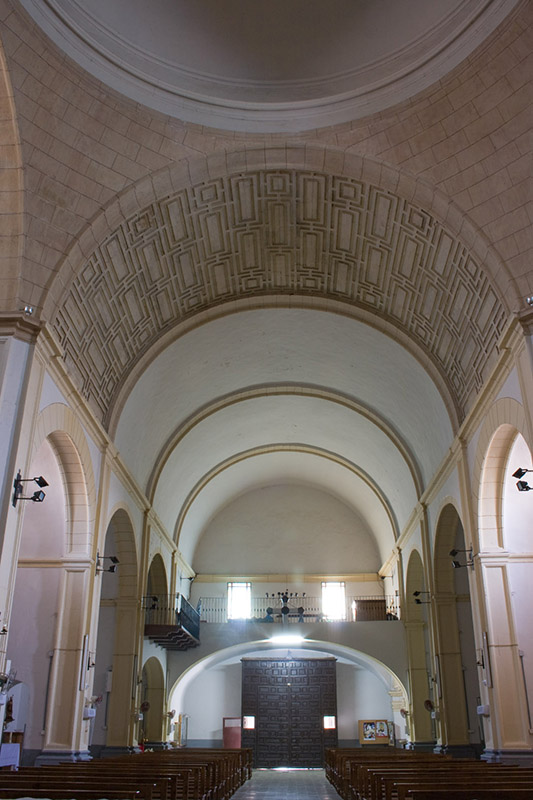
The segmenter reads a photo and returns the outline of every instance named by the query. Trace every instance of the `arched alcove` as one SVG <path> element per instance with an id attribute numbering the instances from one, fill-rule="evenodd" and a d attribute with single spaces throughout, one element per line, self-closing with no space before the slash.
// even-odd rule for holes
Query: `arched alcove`
<path id="1" fill-rule="evenodd" d="M 158 658 L 152 656 L 144 664 L 142 674 L 141 711 L 143 715 L 140 726 L 141 734 L 139 738 L 148 743 L 158 744 L 166 738 L 166 730 L 163 732 L 163 717 L 165 702 L 165 679 L 162 665 Z"/>
<path id="2" fill-rule="evenodd" d="M 152 597 L 156 609 L 160 602 L 159 598 L 165 597 L 168 593 L 168 584 L 165 566 L 164 562 L 160 554 L 156 553 L 151 562 L 148 572 L 146 594 Z"/>

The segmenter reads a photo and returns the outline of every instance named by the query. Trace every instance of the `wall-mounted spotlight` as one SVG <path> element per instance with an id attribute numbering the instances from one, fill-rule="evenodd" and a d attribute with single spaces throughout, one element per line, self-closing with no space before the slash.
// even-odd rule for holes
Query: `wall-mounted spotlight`
<path id="1" fill-rule="evenodd" d="M 431 592 L 427 591 L 418 590 L 412 593 L 415 598 L 415 603 L 418 604 L 430 604 L 430 601 L 424 601 L 420 599 L 419 600 L 420 595 L 429 594 Z"/>
<path id="2" fill-rule="evenodd" d="M 26 479 L 22 479 L 20 470 L 19 470 L 14 480 L 14 489 L 12 499 L 12 503 L 13 507 L 16 507 L 18 500 L 31 500 L 34 502 L 43 502 L 46 495 L 43 491 L 35 491 L 32 496 L 28 497 L 22 496 L 23 486 L 22 487 L 23 482 L 35 482 L 41 489 L 49 485 L 43 476 Z"/>
<path id="3" fill-rule="evenodd" d="M 518 491 L 522 492 L 525 491 L 529 491 L 533 489 L 526 481 L 520 479 L 529 472 L 533 472 L 533 469 L 519 468 L 511 475 L 515 478 L 519 479 L 516 484 Z"/>
<path id="4" fill-rule="evenodd" d="M 97 551 L 97 555 L 95 569 L 95 574 L 97 575 L 102 572 L 107 571 L 105 572 L 116 573 L 119 563 L 119 559 L 115 556 L 100 556 Z M 111 564 L 106 568 L 104 566 L 104 560 L 110 560 Z"/>
<path id="5" fill-rule="evenodd" d="M 467 550 L 461 550 L 453 549 L 448 553 L 453 558 L 459 553 L 467 553 L 467 564 L 462 564 L 456 560 L 452 560 L 452 567 L 455 569 L 469 566 L 473 571 L 474 567 L 473 552 L 473 547 L 471 547 Z"/>

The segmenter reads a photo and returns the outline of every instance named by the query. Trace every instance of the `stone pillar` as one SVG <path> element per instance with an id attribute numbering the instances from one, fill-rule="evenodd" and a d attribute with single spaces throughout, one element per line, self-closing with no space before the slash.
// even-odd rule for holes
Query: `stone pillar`
<path id="1" fill-rule="evenodd" d="M 89 582 L 93 577 L 94 565 L 79 562 L 66 565 L 62 576 L 55 644 L 53 651 L 46 725 L 43 750 L 35 763 L 39 764 L 70 760 L 74 761 L 90 759 L 88 748 L 90 720 L 84 720 L 85 692 L 91 681 L 88 646 L 84 647 L 84 631 L 87 612 L 87 599 Z"/>
<path id="2" fill-rule="evenodd" d="M 468 750 L 470 746 L 461 650 L 457 620 L 455 594 L 447 596 L 439 595 L 435 602 L 436 626 L 437 633 L 436 654 L 438 661 L 438 689 L 439 700 L 438 704 L 442 739 L 441 749 L 447 752 L 461 748 Z"/>
<path id="3" fill-rule="evenodd" d="M 115 640 L 114 647 L 112 681 L 108 712 L 106 745 L 102 753 L 104 757 L 123 752 L 131 752 L 136 750 L 136 736 L 137 722 L 135 714 L 135 705 L 137 690 L 137 680 L 138 664 L 136 651 L 139 609 L 139 605 L 134 598 L 118 599 L 116 607 Z"/>
<path id="4" fill-rule="evenodd" d="M 424 706 L 424 701 L 428 699 L 429 693 L 425 641 L 425 623 L 421 621 L 405 622 L 411 695 L 410 724 L 410 749 L 432 749 L 435 744 L 433 734 L 430 715 Z"/>
<path id="5" fill-rule="evenodd" d="M 490 729 L 485 754 L 481 757 L 488 761 L 523 760 L 528 762 L 533 760 L 533 737 L 529 730 L 526 698 L 518 645 L 515 634 L 512 616 L 512 605 L 505 562 L 501 557 L 482 560 L 488 629 L 487 634 L 489 663 L 484 666 L 489 700 L 489 717 L 485 725 Z"/>

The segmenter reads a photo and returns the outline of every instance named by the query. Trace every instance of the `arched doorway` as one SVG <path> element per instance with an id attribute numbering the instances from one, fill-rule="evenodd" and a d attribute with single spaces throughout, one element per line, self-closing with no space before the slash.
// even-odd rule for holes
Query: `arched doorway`
<path id="1" fill-rule="evenodd" d="M 141 711 L 140 729 L 141 733 L 139 737 L 146 747 L 160 747 L 162 742 L 166 739 L 166 730 L 163 730 L 163 725 L 165 701 L 165 679 L 162 665 L 158 658 L 152 656 L 145 662 L 142 672 Z"/>

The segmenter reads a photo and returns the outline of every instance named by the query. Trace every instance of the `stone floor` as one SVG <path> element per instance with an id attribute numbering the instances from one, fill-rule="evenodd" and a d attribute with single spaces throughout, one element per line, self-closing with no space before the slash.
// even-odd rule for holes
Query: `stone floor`
<path id="1" fill-rule="evenodd" d="M 233 795 L 234 800 L 339 800 L 339 796 L 326 779 L 322 769 L 300 770 L 279 770 L 267 769 L 265 770 L 254 770 L 252 778 Z"/>

